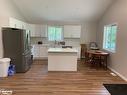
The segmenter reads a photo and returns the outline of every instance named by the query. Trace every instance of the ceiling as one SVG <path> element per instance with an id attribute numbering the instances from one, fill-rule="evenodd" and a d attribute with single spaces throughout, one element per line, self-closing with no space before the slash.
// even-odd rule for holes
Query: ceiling
<path id="1" fill-rule="evenodd" d="M 113 0 L 13 0 L 16 5 L 20 11 L 26 19 L 28 22 L 35 23 L 39 23 L 47 21 L 51 21 L 66 22 L 74 22 L 91 21 L 97 21 L 104 13 L 108 7 L 109 7 Z"/>

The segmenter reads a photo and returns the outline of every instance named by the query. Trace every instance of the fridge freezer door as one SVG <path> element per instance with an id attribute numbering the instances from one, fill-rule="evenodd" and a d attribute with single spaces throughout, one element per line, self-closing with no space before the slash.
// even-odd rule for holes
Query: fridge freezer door
<path id="1" fill-rule="evenodd" d="M 23 30 L 23 39 L 24 51 L 28 51 L 31 50 L 30 41 L 30 31 L 28 30 Z"/>

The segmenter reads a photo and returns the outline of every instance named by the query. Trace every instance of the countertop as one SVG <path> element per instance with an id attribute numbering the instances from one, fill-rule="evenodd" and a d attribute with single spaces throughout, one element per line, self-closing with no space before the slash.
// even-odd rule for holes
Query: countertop
<path id="1" fill-rule="evenodd" d="M 31 44 L 31 46 L 51 46 L 48 44 Z"/>
<path id="2" fill-rule="evenodd" d="M 69 44 L 65 45 L 57 45 L 45 43 L 41 44 L 31 44 L 31 46 L 46 46 L 55 47 L 53 46 L 60 48 L 58 47 L 66 46 L 79 47 L 81 46 L 79 45 L 67 45 Z"/>
<path id="3" fill-rule="evenodd" d="M 77 50 L 73 48 L 49 48 L 48 51 L 48 53 L 78 53 L 78 50 Z"/>

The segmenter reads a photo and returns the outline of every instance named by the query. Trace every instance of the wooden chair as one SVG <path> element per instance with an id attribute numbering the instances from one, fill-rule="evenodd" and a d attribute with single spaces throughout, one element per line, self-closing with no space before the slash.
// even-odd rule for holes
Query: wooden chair
<path id="1" fill-rule="evenodd" d="M 91 62 L 94 66 L 98 67 L 101 66 L 101 56 L 99 55 L 95 55 L 93 54 L 91 58 Z"/>
<path id="2" fill-rule="evenodd" d="M 107 70 L 107 58 L 108 54 L 107 56 L 101 56 L 101 64 L 105 70 L 106 68 Z"/>
<path id="3" fill-rule="evenodd" d="M 89 53 L 85 52 L 85 63 L 89 63 L 90 59 L 89 57 Z"/>
<path id="4" fill-rule="evenodd" d="M 85 63 L 92 64 L 93 63 L 92 59 L 92 55 L 91 55 L 87 52 L 85 52 Z"/>

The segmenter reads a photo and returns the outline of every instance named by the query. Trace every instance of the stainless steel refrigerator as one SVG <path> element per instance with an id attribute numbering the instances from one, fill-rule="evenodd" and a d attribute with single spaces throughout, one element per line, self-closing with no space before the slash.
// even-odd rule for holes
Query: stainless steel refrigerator
<path id="1" fill-rule="evenodd" d="M 4 57 L 12 58 L 11 59 L 11 63 L 15 65 L 16 69 L 16 72 L 19 73 L 25 72 L 28 71 L 32 63 L 31 49 L 30 42 L 30 31 L 25 30 L 21 29 L 11 28 L 4 27 L 3 29 L 2 27 L 2 36 L 3 40 L 2 38 L 3 43 Z"/>

